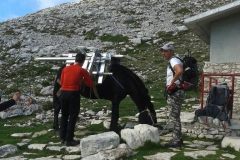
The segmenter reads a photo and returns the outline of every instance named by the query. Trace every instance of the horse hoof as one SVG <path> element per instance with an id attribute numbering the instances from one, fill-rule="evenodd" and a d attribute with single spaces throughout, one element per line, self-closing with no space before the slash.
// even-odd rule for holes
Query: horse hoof
<path id="1" fill-rule="evenodd" d="M 60 130 L 58 129 L 59 130 L 54 130 L 55 137 L 56 136 L 60 137 Z"/>

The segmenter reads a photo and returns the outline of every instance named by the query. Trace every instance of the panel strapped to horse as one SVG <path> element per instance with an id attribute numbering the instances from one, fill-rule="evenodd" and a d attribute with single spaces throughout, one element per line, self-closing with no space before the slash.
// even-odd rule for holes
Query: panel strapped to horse
<path id="1" fill-rule="evenodd" d="M 209 91 L 207 100 L 206 101 L 206 105 L 203 109 L 199 109 L 195 111 L 195 118 L 202 116 L 211 117 L 219 119 L 220 121 L 224 121 L 228 122 L 228 125 L 231 126 L 230 118 L 229 117 L 229 113 L 232 109 L 232 103 L 233 99 L 232 94 L 232 90 L 230 90 L 226 83 L 222 83 L 224 84 L 219 84 L 211 87 Z M 207 120 L 206 123 L 207 125 Z"/>
<path id="2" fill-rule="evenodd" d="M 123 58 L 134 61 L 138 60 L 130 56 L 126 55 L 113 54 L 110 52 L 100 54 L 100 53 L 97 54 L 93 52 L 88 52 L 90 53 L 84 53 L 86 54 L 86 58 L 82 67 L 86 69 L 89 73 L 91 75 L 96 75 L 98 78 L 98 84 L 101 84 L 103 80 L 103 76 L 106 75 L 110 75 L 113 73 L 108 72 L 107 67 L 110 65 L 113 58 L 116 59 L 123 59 Z M 75 59 L 76 53 L 70 53 L 68 54 L 62 54 L 63 57 L 37 57 L 36 56 L 35 61 L 44 60 L 65 60 L 67 65 L 75 62 Z"/>

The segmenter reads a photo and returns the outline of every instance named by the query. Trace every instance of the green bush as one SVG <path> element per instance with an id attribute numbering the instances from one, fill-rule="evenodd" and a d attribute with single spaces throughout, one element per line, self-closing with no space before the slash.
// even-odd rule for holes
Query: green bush
<path id="1" fill-rule="evenodd" d="M 185 8 L 182 8 L 174 12 L 174 14 L 183 14 L 183 15 L 192 13 L 189 9 Z"/>
<path id="2" fill-rule="evenodd" d="M 101 36 L 98 38 L 102 41 L 117 42 L 128 42 L 128 37 L 121 35 L 118 34 L 118 35 L 113 36 L 109 34 L 105 34 Z"/>
<path id="3" fill-rule="evenodd" d="M 47 102 L 42 102 L 42 108 L 44 111 L 51 110 L 53 109 L 53 105 L 51 101 L 45 101 Z"/>
<path id="4" fill-rule="evenodd" d="M 33 89 L 34 91 L 35 96 L 42 96 L 41 92 L 40 94 L 41 88 L 35 88 Z"/>
<path id="5" fill-rule="evenodd" d="M 85 35 L 85 40 L 89 39 L 87 40 L 93 40 L 97 37 L 96 32 L 97 30 L 98 32 L 98 28 L 95 28 L 87 32 L 86 31 L 82 33 Z"/>

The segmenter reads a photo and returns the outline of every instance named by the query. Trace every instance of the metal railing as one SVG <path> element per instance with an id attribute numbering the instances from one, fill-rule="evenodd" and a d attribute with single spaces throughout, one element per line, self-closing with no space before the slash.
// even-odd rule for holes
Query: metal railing
<path id="1" fill-rule="evenodd" d="M 231 87 L 230 87 L 232 91 L 232 98 L 233 100 L 234 94 L 234 90 L 235 78 L 236 76 L 240 76 L 240 74 L 227 74 L 211 73 L 206 73 L 202 74 L 202 79 L 201 84 L 202 82 L 201 89 L 201 102 L 200 106 L 202 110 L 203 109 L 204 93 L 208 93 L 209 91 L 209 90 L 212 86 L 214 80 L 215 84 L 218 84 L 218 79 L 214 77 L 217 77 L 215 76 L 220 77 L 231 77 Z M 209 89 L 207 90 L 204 89 L 205 85 L 205 78 L 209 78 L 209 82 L 208 87 Z M 232 100 L 232 109 L 230 112 L 230 118 L 232 118 L 233 102 Z"/>

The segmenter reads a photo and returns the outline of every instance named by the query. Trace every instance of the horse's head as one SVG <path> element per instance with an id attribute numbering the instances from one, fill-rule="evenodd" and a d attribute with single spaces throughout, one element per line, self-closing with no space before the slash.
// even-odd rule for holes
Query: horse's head
<path id="1" fill-rule="evenodd" d="M 141 112 L 140 113 L 138 117 L 139 124 L 148 124 L 154 126 L 157 122 L 156 113 L 153 109 L 153 111 L 150 111 L 147 107 L 147 109 Z"/>

